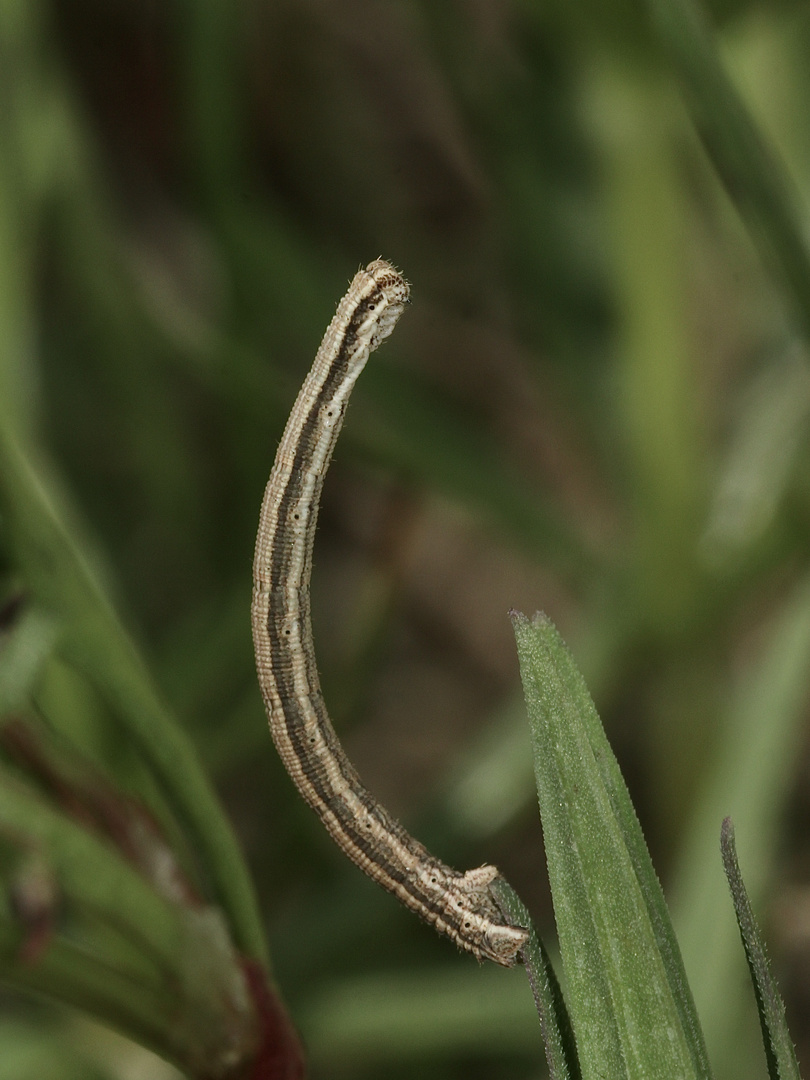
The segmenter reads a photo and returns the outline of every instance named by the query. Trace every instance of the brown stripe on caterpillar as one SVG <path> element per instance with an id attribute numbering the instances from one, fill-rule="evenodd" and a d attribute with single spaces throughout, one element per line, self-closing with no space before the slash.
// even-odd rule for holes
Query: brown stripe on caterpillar
<path id="1" fill-rule="evenodd" d="M 381 259 L 357 273 L 329 326 L 286 424 L 263 500 L 255 552 L 252 620 L 258 677 L 274 741 L 291 778 L 342 850 L 365 872 L 433 926 L 479 958 L 512 967 L 529 935 L 525 929 L 512 925 L 498 906 L 491 888 L 500 873 L 491 865 L 460 873 L 431 855 L 365 788 L 336 736 L 322 697 L 312 638 L 309 591 L 313 546 L 322 484 L 342 423 L 349 395 L 371 352 L 391 333 L 408 299 L 409 286 L 395 268 Z"/>

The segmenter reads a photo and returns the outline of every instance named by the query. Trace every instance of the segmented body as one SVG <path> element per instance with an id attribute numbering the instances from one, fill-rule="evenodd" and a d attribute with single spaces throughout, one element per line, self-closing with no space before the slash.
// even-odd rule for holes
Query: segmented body
<path id="1" fill-rule="evenodd" d="M 526 930 L 509 924 L 489 890 L 499 871 L 491 865 L 460 873 L 431 855 L 365 788 L 336 736 L 322 697 L 312 638 L 309 589 L 316 522 L 323 481 L 343 421 L 349 395 L 371 352 L 391 333 L 408 299 L 408 284 L 391 265 L 379 259 L 357 273 L 332 320 L 294 406 L 281 441 L 263 501 L 255 553 L 252 619 L 258 676 L 274 741 L 291 778 L 340 847 L 361 869 L 465 950 L 510 967 L 528 937 Z"/>

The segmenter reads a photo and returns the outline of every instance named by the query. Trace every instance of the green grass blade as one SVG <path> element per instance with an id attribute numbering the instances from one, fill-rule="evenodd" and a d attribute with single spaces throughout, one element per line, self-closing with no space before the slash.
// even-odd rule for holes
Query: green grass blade
<path id="1" fill-rule="evenodd" d="M 801 1080 L 798 1063 L 786 1021 L 784 1004 L 771 971 L 764 944 L 751 907 L 738 862 L 733 824 L 730 818 L 725 818 L 721 833 L 721 848 L 724 866 L 755 992 L 770 1080 Z"/>
<path id="2" fill-rule="evenodd" d="M 671 637 L 692 617 L 701 587 L 695 550 L 703 513 L 705 481 L 693 343 L 687 313 L 687 252 L 683 224 L 688 205 L 676 149 L 683 121 L 670 87 L 662 82 L 660 74 L 630 77 L 627 69 L 600 65 L 598 85 L 602 100 L 608 221 L 611 229 L 617 320 L 616 363 L 617 442 L 627 474 L 627 490 L 633 513 L 633 604 L 638 610 L 637 619 L 656 633 Z"/>
<path id="3" fill-rule="evenodd" d="M 153 770 L 171 806 L 186 829 L 217 901 L 228 915 L 237 944 L 248 953 L 265 961 L 266 947 L 254 891 L 234 835 L 191 744 L 161 700 L 133 644 L 123 628 L 41 476 L 4 424 L 0 424 L 0 496 L 16 561 L 34 597 L 63 622 L 62 652 L 87 674 L 106 699 Z"/>
<path id="4" fill-rule="evenodd" d="M 810 251 L 805 237 L 804 214 L 780 160 L 761 135 L 749 111 L 723 67 L 702 10 L 690 0 L 645 0 L 653 31 L 678 76 L 693 121 L 722 182 L 748 228 L 767 266 L 776 270 L 786 287 L 806 339 L 810 334 Z"/>
<path id="5" fill-rule="evenodd" d="M 530 720 L 539 798 L 562 957 L 568 983 L 568 1005 L 576 1037 L 583 1077 L 708 1077 L 710 1073 L 697 1021 L 660 890 L 624 785 L 583 681 L 556 630 L 542 614 L 531 621 L 516 613 L 513 618 Z"/>
<path id="6" fill-rule="evenodd" d="M 732 815 L 744 844 L 748 889 L 755 905 L 762 899 L 768 880 L 791 772 L 795 764 L 810 687 L 810 578 L 804 579 L 766 633 L 760 659 L 750 664 L 736 691 L 721 744 L 724 749 L 697 804 L 694 821 L 682 849 L 674 875 L 673 916 L 708 1043 L 720 1072 L 720 1063 L 734 1054 L 739 1038 L 738 1023 L 742 966 L 735 924 L 728 911 L 727 888 L 716 859 L 717 827 L 725 816 Z"/>
<path id="7" fill-rule="evenodd" d="M 582 702 L 581 718 L 585 726 L 600 777 L 625 844 L 653 926 L 658 948 L 666 959 L 665 968 L 684 1029 L 690 1031 L 698 1076 L 710 1077 L 711 1072 L 700 1023 L 665 899 L 624 780 L 580 672 L 568 649 L 560 640 L 556 655 L 560 675 L 565 678 L 570 693 Z M 559 640 L 556 631 L 549 623 L 548 630 L 554 640 Z"/>
<path id="8" fill-rule="evenodd" d="M 114 850 L 44 802 L 4 769 L 0 769 L 0 858 L 4 867 L 0 889 L 0 978 L 17 988 L 37 991 L 91 1013 L 185 1067 L 234 1054 L 245 1058 L 255 1045 L 254 1015 L 241 971 L 218 913 L 212 908 L 187 909 L 165 899 Z M 30 934 L 51 921 L 53 935 L 45 937 L 35 961 L 24 957 Z"/>
<path id="9" fill-rule="evenodd" d="M 521 954 L 524 962 L 539 1016 L 549 1070 L 550 1080 L 578 1080 L 580 1073 L 572 1027 L 561 989 L 548 954 L 537 932 L 523 903 L 505 879 L 501 878 L 495 882 L 493 888 L 497 901 L 514 925 L 530 928 L 530 939 Z"/>
<path id="10" fill-rule="evenodd" d="M 58 640 L 58 624 L 54 618 L 40 608 L 29 606 L 19 615 L 10 631 L 0 635 L 0 718 L 11 711 L 21 708 L 29 699 L 43 667 Z"/>

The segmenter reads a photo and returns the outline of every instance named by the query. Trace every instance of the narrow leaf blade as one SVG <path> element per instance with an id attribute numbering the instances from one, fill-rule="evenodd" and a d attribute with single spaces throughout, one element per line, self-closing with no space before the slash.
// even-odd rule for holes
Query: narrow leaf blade
<path id="1" fill-rule="evenodd" d="M 499 905 L 513 923 L 530 929 L 530 938 L 522 953 L 539 1018 L 546 1052 L 550 1080 L 580 1080 L 580 1072 L 572 1026 L 559 983 L 546 950 L 523 903 L 505 879 L 499 878 L 492 886 Z"/>
<path id="2" fill-rule="evenodd" d="M 770 968 L 764 943 L 755 919 L 739 866 L 732 820 L 728 817 L 724 820 L 721 832 L 721 849 L 724 867 L 731 893 L 740 932 L 754 988 L 762 1030 L 765 1053 L 771 1080 L 801 1080 L 797 1059 L 786 1021 L 784 1004 Z"/>
<path id="3" fill-rule="evenodd" d="M 583 1077 L 706 1077 L 710 1075 L 697 1022 L 680 966 L 677 949 L 660 892 L 630 801 L 581 676 L 557 631 L 542 614 L 531 621 L 516 613 L 513 618 L 531 726 L 539 800 L 562 956 L 568 982 L 568 1001 Z"/>

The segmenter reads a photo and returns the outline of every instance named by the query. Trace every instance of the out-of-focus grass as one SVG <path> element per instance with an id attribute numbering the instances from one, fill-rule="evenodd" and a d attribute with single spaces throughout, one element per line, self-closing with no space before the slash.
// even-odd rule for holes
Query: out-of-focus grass
<path id="1" fill-rule="evenodd" d="M 687 930 L 707 889 L 725 890 L 717 847 L 696 840 L 731 811 L 759 914 L 807 861 L 806 690 L 799 653 L 810 518 L 807 357 L 797 269 L 782 288 L 766 213 L 751 227 L 749 188 L 725 190 L 696 134 L 695 118 L 713 155 L 741 145 L 710 110 L 712 91 L 688 83 L 689 41 L 663 57 L 660 20 L 651 30 L 643 14 L 675 5 L 342 3 L 107 5 L 94 0 L 20 1 L 0 7 L 0 410 L 55 483 L 85 559 L 119 605 L 156 681 L 217 779 L 252 866 L 281 984 L 316 1053 L 318 1074 L 411 1075 L 399 1038 L 406 1040 L 426 1077 L 535 1075 L 541 1055 L 519 1019 L 475 1024 L 449 969 L 464 962 L 341 860 L 295 795 L 272 751 L 253 675 L 248 616 L 250 563 L 258 502 L 284 418 L 337 300 L 358 264 L 383 254 L 413 281 L 412 310 L 360 383 L 327 487 L 316 555 L 316 630 L 327 698 L 369 784 L 452 863 L 499 862 L 542 925 L 551 925 L 529 771 L 510 732 L 518 677 L 506 609 L 544 607 L 571 642 L 627 775 L 657 864 Z M 800 207 L 810 185 L 806 114 L 809 26 L 800 6 L 715 4 L 716 29 L 729 75 L 775 150 L 779 190 Z M 138 788 L 138 764 L 114 736 L 112 709 L 78 665 L 55 611 L 30 608 L 0 671 L 0 699 L 38 680 L 34 700 L 48 721 Z M 752 1000 L 706 1027 L 717 1078 L 759 1076 L 757 1059 L 735 1061 L 729 1029 L 757 1026 Z M 50 1031 L 51 1015 L 10 996 L 1 1001 L 19 1020 L 0 1029 L 0 1072 L 31 1023 Z M 0 519 L 0 598 L 26 586 Z M 789 1010 L 810 1001 L 797 954 L 781 957 Z M 736 971 L 714 966 L 707 1010 L 736 1004 Z M 699 1000 L 701 948 L 694 924 L 685 949 Z M 470 801 L 478 784 L 496 827 L 475 819 Z M 736 943 L 731 903 L 716 914 Z M 793 1023 L 801 1060 L 810 1028 Z M 747 826 L 735 805 L 762 807 Z"/>

